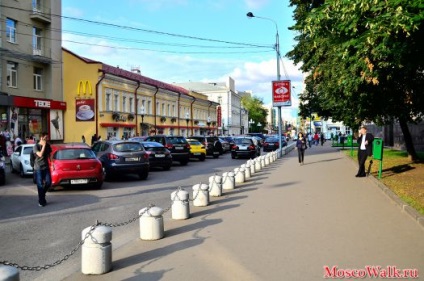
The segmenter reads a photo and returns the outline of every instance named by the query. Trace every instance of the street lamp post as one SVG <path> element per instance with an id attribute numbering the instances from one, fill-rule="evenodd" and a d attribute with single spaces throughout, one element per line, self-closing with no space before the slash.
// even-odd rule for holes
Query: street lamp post
<path id="1" fill-rule="evenodd" d="M 279 45 L 279 35 L 278 28 L 277 24 L 273 19 L 264 17 L 256 16 L 251 12 L 247 12 L 247 17 L 252 18 L 258 18 L 267 20 L 272 22 L 275 24 L 276 32 L 276 40 L 275 47 L 276 53 L 277 73 L 277 81 L 281 81 L 280 69 L 280 65 L 279 60 L 280 56 Z M 282 145 L 282 134 L 281 113 L 281 106 L 278 106 L 278 126 L 279 142 L 279 146 L 281 149 Z M 282 157 L 283 153 L 284 152 L 280 149 L 280 157 Z"/>
<path id="2" fill-rule="evenodd" d="M 141 121 L 141 136 L 143 136 L 143 130 L 145 110 L 144 106 L 142 105 L 140 109 Z"/>
<path id="3" fill-rule="evenodd" d="M 262 125 L 259 121 L 257 125 L 257 126 L 259 129 L 258 128 L 259 132 L 260 134 L 261 132 L 261 127 Z"/>
<path id="4" fill-rule="evenodd" d="M 187 126 L 186 131 L 186 135 L 188 138 L 189 128 L 189 124 L 188 126 L 190 118 L 189 117 L 189 112 L 186 112 L 185 116 L 186 118 L 186 128 Z"/>
<path id="5" fill-rule="evenodd" d="M 251 132 L 251 128 L 252 124 L 256 123 L 251 119 L 250 119 L 248 123 L 249 123 L 249 128 L 250 128 L 249 132 Z"/>

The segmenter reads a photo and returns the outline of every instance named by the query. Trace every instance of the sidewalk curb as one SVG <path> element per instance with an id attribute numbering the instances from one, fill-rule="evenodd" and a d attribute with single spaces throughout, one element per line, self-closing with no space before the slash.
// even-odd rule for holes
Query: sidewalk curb
<path id="1" fill-rule="evenodd" d="M 370 174 L 367 178 L 370 181 L 380 188 L 383 193 L 389 198 L 403 211 L 420 225 L 423 230 L 424 230 L 424 216 L 422 215 L 416 210 L 412 207 L 406 203 L 397 195 L 389 188 L 387 186 Z M 348 159 L 353 160 L 347 156 L 342 150 L 339 150 L 340 153 Z M 356 165 L 354 161 L 351 162 L 357 167 L 357 163 Z"/>

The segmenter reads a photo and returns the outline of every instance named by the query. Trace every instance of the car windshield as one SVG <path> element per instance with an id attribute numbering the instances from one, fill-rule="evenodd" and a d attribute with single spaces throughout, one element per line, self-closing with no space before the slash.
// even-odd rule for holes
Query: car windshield
<path id="1" fill-rule="evenodd" d="M 79 148 L 70 148 L 68 149 L 61 149 L 56 152 L 53 156 L 53 159 L 58 160 L 67 160 L 86 159 L 94 159 L 97 157 L 91 149 Z"/>
<path id="2" fill-rule="evenodd" d="M 123 143 L 118 143 L 113 146 L 114 151 L 119 152 L 139 152 L 144 150 L 142 145 L 138 142 L 125 142 Z"/>
<path id="3" fill-rule="evenodd" d="M 267 142 L 278 142 L 279 140 L 279 139 L 272 137 L 270 138 L 268 138 L 264 141 Z"/>
<path id="4" fill-rule="evenodd" d="M 251 145 L 252 143 L 253 142 L 249 139 L 241 138 L 237 139 L 238 138 L 234 139 L 234 143 L 240 145 Z"/>
<path id="5" fill-rule="evenodd" d="M 32 145 L 31 147 L 24 147 L 23 154 L 26 155 L 24 154 L 28 155 L 32 153 L 33 149 Z"/>
<path id="6" fill-rule="evenodd" d="M 186 140 L 184 138 L 178 137 L 169 137 L 170 140 L 172 144 L 186 144 Z"/>
<path id="7" fill-rule="evenodd" d="M 189 144 L 192 145 L 201 145 L 201 143 L 199 141 L 195 140 L 188 140 Z"/>

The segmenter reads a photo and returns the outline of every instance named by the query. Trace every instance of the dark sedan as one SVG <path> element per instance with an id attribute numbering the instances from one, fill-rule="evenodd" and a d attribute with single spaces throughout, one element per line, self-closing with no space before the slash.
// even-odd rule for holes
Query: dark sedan
<path id="1" fill-rule="evenodd" d="M 134 141 L 109 141 L 98 141 L 93 145 L 92 149 L 96 154 L 97 158 L 102 162 L 106 178 L 107 179 L 111 178 L 112 176 L 124 173 L 133 174 L 137 174 L 142 179 L 147 179 L 149 172 L 149 156 L 140 142 Z"/>
<path id="2" fill-rule="evenodd" d="M 168 170 L 171 168 L 173 159 L 172 158 L 171 152 L 161 144 L 157 142 L 149 142 L 145 141 L 141 143 L 144 147 L 146 151 L 149 156 L 150 168 L 159 167 L 164 169 L 162 170 Z"/>

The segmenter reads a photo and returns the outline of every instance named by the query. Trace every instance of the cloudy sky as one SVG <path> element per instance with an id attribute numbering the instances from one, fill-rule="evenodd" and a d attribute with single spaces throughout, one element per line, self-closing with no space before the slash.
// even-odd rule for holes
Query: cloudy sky
<path id="1" fill-rule="evenodd" d="M 123 0 L 119 1 L 103 0 L 62 0 L 63 30 L 63 46 L 79 55 L 129 70 L 135 67 L 140 69 L 142 74 L 148 77 L 169 83 L 194 81 L 213 82 L 225 82 L 230 75 L 235 81 L 237 91 L 250 90 L 266 104 L 272 104 L 271 82 L 277 78 L 276 55 L 275 47 L 277 28 L 279 33 L 280 51 L 282 58 L 280 65 L 281 79 L 290 79 L 294 87 L 293 92 L 292 108 L 283 108 L 283 116 L 296 116 L 298 103 L 297 96 L 302 90 L 302 73 L 284 56 L 295 45 L 294 34 L 287 28 L 293 25 L 292 10 L 287 0 Z M 257 18 L 249 18 L 245 15 L 251 11 Z"/>

